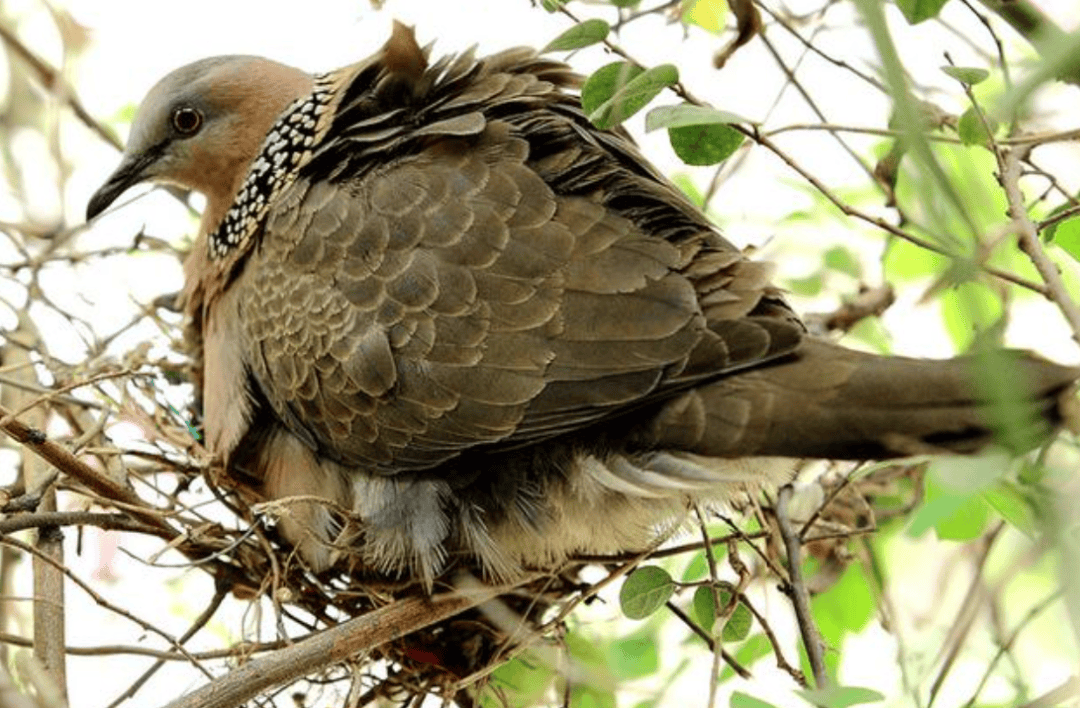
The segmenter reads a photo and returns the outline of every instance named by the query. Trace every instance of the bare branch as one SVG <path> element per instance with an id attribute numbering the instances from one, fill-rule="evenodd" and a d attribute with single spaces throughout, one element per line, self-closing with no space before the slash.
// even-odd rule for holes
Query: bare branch
<path id="1" fill-rule="evenodd" d="M 828 687 L 829 682 L 824 663 L 822 641 L 810 610 L 808 593 L 802 579 L 801 562 L 801 542 L 788 517 L 788 504 L 793 491 L 791 485 L 785 485 L 780 490 L 776 505 L 776 519 L 788 556 L 788 570 L 790 579 L 787 589 L 792 601 L 803 642 L 815 679 L 816 688 Z"/>
<path id="2" fill-rule="evenodd" d="M 488 601 L 507 591 L 513 587 L 484 587 L 467 593 L 457 592 L 434 596 L 429 599 L 417 597 L 401 600 L 380 609 L 347 621 L 267 657 L 256 659 L 211 682 L 206 686 L 167 704 L 166 708 L 232 708 L 272 688 L 283 685 L 399 638 Z"/>

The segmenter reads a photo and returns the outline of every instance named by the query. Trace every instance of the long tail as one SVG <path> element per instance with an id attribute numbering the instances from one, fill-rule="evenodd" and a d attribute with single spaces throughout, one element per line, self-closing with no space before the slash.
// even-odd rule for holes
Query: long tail
<path id="1" fill-rule="evenodd" d="M 944 450 L 963 453 L 976 451 L 996 439 L 1014 447 L 1031 447 L 1060 425 L 1076 425 L 1077 407 L 1074 385 L 1080 375 L 1080 369 L 1058 365 L 1026 354 L 1002 351 L 989 362 L 970 356 L 941 361 L 877 356 L 850 350 L 823 341 L 809 340 L 793 355 L 770 366 L 739 373 L 692 390 L 667 404 L 649 426 L 656 445 L 720 458 L 747 455 L 846 459 L 878 459 Z"/>

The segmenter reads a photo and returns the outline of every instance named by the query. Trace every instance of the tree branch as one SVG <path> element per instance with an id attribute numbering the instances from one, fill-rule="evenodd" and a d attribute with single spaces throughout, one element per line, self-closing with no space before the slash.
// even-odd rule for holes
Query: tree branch
<path id="1" fill-rule="evenodd" d="M 801 573 L 801 542 L 788 517 L 788 505 L 793 490 L 789 483 L 780 489 L 776 505 L 776 515 L 778 527 L 786 549 L 788 560 L 789 581 L 788 586 L 800 631 L 815 680 L 815 687 L 820 689 L 829 686 L 829 679 L 824 666 L 822 641 L 810 611 L 808 594 Z"/>
<path id="2" fill-rule="evenodd" d="M 494 598 L 513 588 L 507 586 L 485 587 L 466 592 L 458 591 L 429 598 L 420 597 L 408 598 L 347 621 L 267 657 L 256 659 L 230 672 L 199 689 L 168 704 L 165 708 L 232 708 L 253 698 L 262 692 L 288 683 L 453 616 Z"/>
<path id="3" fill-rule="evenodd" d="M 127 487 L 100 473 L 57 443 L 47 439 L 44 433 L 12 417 L 9 410 L 0 405 L 0 430 L 45 460 L 98 494 L 108 499 L 125 505 L 125 511 L 140 521 L 165 533 L 169 539 L 175 538 L 180 534 L 155 511 L 149 508 L 144 500 Z"/>

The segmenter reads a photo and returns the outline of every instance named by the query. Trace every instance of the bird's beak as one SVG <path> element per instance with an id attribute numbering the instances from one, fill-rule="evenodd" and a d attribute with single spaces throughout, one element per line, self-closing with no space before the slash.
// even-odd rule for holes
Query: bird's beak
<path id="1" fill-rule="evenodd" d="M 131 155 L 125 154 L 120 165 L 109 178 L 93 195 L 87 205 L 86 218 L 88 222 L 101 213 L 130 187 L 151 177 L 151 166 L 157 161 L 158 155 L 153 151 L 147 151 Z"/>

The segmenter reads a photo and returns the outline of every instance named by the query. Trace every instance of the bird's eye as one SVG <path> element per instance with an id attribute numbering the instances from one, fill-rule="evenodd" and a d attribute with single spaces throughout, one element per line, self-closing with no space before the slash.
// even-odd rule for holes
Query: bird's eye
<path id="1" fill-rule="evenodd" d="M 188 107 L 181 107 L 174 110 L 171 120 L 173 126 L 176 131 L 183 135 L 191 135 L 198 131 L 202 124 L 203 120 L 203 116 L 198 110 Z"/>

